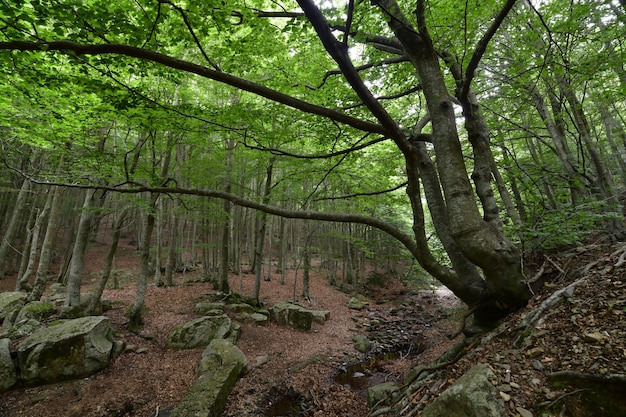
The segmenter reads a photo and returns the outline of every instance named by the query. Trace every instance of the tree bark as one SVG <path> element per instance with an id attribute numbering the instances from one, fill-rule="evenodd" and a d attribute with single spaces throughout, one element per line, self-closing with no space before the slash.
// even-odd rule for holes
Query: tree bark
<path id="1" fill-rule="evenodd" d="M 15 201 L 14 208 L 7 226 L 0 240 L 0 280 L 4 278 L 6 271 L 6 262 L 8 251 L 12 243 L 16 233 L 19 220 L 21 216 L 25 211 L 25 204 L 29 189 L 30 189 L 30 182 L 28 179 L 24 179 L 19 192 Z"/>

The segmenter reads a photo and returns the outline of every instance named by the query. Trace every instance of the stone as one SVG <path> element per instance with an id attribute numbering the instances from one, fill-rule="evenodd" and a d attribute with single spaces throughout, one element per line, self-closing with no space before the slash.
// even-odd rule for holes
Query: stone
<path id="1" fill-rule="evenodd" d="M 42 329 L 23 340 L 17 347 L 17 364 L 23 385 L 35 385 L 85 377 L 94 374 L 107 366 L 110 360 L 113 345 L 110 319 L 102 316 L 92 316 L 64 321 L 59 324 Z"/>
<path id="2" fill-rule="evenodd" d="M 213 339 L 220 339 L 228 337 L 231 330 L 231 321 L 229 317 L 224 314 L 217 316 L 207 316 L 198 318 L 184 324 L 175 327 L 168 336 L 167 341 L 167 346 L 171 348 L 184 349 L 190 349 L 208 346 Z"/>
<path id="3" fill-rule="evenodd" d="M 392 405 L 392 401 L 395 397 L 400 387 L 397 383 L 393 382 L 385 382 L 368 388 L 367 393 L 367 404 L 370 409 L 375 409 L 384 406 Z"/>
<path id="4" fill-rule="evenodd" d="M 198 369 L 201 374 L 191 388 L 183 398 L 180 403 L 176 405 L 171 415 L 173 417 L 185 417 L 192 416 L 215 417 L 221 416 L 225 407 L 229 393 L 232 389 L 240 376 L 247 368 L 247 362 L 245 356 L 241 350 L 225 339 L 214 339 L 204 351 Z"/>
<path id="5" fill-rule="evenodd" d="M 17 382 L 17 374 L 15 366 L 10 353 L 10 339 L 4 338 L 0 340 L 0 393 L 3 393 L 13 387 Z"/>
<path id="6" fill-rule="evenodd" d="M 266 355 L 260 355 L 262 356 L 257 356 L 255 359 L 255 363 L 257 367 L 260 366 L 261 366 L 269 362 L 269 357 Z"/>
<path id="7" fill-rule="evenodd" d="M 516 407 L 516 410 L 520 417 L 533 417 L 533 413 L 521 407 Z"/>
<path id="8" fill-rule="evenodd" d="M 501 401 L 500 396 L 495 387 L 491 384 L 490 379 L 495 379 L 495 374 L 491 370 L 487 364 L 478 364 L 471 368 L 451 386 L 439 395 L 437 399 L 425 407 L 421 415 L 423 417 L 438 417 L 442 416 L 451 417 L 505 417 L 508 415 Z"/>
<path id="9" fill-rule="evenodd" d="M 16 320 L 14 324 L 10 326 L 4 326 L 3 329 L 2 336 L 7 337 L 12 340 L 22 338 L 28 336 L 45 327 L 43 323 L 31 318 L 27 318 L 19 321 Z"/>
<path id="10" fill-rule="evenodd" d="M 48 318 L 53 315 L 57 312 L 56 308 L 53 303 L 42 301 L 34 301 L 24 305 L 20 310 L 16 318 L 16 323 L 20 322 L 27 319 L 33 319 L 39 321 Z"/>
<path id="11" fill-rule="evenodd" d="M 224 307 L 224 303 L 218 302 L 201 302 L 196 304 L 195 309 L 195 313 L 197 316 L 218 315 L 223 314 Z"/>
<path id="12" fill-rule="evenodd" d="M 235 313 L 246 313 L 251 314 L 255 312 L 255 308 L 252 306 L 248 304 L 244 303 L 237 303 L 233 304 L 228 304 L 228 309 Z"/>
<path id="13" fill-rule="evenodd" d="M 5 317 L 15 310 L 20 309 L 24 305 L 26 298 L 26 294 L 21 292 L 0 292 L 0 321 L 4 320 Z"/>
<path id="14" fill-rule="evenodd" d="M 249 317 L 252 321 L 255 324 L 260 325 L 264 325 L 266 324 L 268 320 L 268 316 L 263 314 L 258 313 L 254 313 L 249 315 Z"/>
<path id="15" fill-rule="evenodd" d="M 348 306 L 350 309 L 361 310 L 366 307 L 370 303 L 368 302 L 360 299 L 356 297 L 351 297 L 348 303 Z"/>
<path id="16" fill-rule="evenodd" d="M 365 336 L 361 334 L 356 334 L 358 335 L 353 336 L 352 340 L 354 344 L 354 348 L 358 351 L 362 353 L 366 353 L 370 351 L 372 349 L 373 345 L 371 341 Z"/>
<path id="17" fill-rule="evenodd" d="M 322 310 L 311 310 L 311 311 L 313 315 L 313 319 L 317 322 L 322 323 L 326 322 L 329 319 L 330 315 L 330 311 Z"/>
<path id="18" fill-rule="evenodd" d="M 290 326 L 299 330 L 307 331 L 311 330 L 313 318 L 312 312 L 300 305 L 288 302 L 280 302 L 273 306 L 271 310 L 272 317 L 278 324 Z"/>

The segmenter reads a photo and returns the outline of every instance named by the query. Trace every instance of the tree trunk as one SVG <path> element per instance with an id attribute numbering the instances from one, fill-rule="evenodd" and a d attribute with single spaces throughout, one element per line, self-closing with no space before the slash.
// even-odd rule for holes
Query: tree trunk
<path id="1" fill-rule="evenodd" d="M 34 286 L 29 296 L 29 301 L 36 301 L 40 299 L 44 291 L 48 277 L 49 269 L 52 259 L 52 252 L 58 231 L 62 213 L 61 206 L 62 206 L 64 190 L 60 187 L 54 186 L 50 192 L 53 194 L 49 218 L 43 243 L 42 244 L 40 258 L 36 274 Z"/>
<path id="2" fill-rule="evenodd" d="M 83 274 L 84 255 L 86 250 L 89 239 L 90 229 L 93 220 L 94 212 L 89 209 L 94 205 L 96 192 L 95 190 L 90 189 L 86 191 L 75 240 L 70 265 L 66 293 L 66 298 L 63 309 L 68 312 L 70 308 L 80 305 L 80 287 L 82 282 Z"/>
<path id="3" fill-rule="evenodd" d="M 87 314 L 92 314 L 96 308 L 101 298 L 101 297 L 111 273 L 112 267 L 119 241 L 122 226 L 126 217 L 129 212 L 128 208 L 124 209 L 115 217 L 113 225 L 113 232 L 112 241 L 106 256 L 103 268 L 103 271 L 87 310 Z"/>
<path id="4" fill-rule="evenodd" d="M 257 212 L 256 219 L 257 228 L 256 235 L 256 241 L 254 247 L 254 263 L 253 268 L 255 277 L 254 280 L 254 287 L 252 297 L 258 301 L 260 292 L 260 286 L 262 275 L 263 254 L 264 250 L 267 219 L 267 214 L 264 212 Z M 266 174 L 266 178 L 263 195 L 263 203 L 267 204 L 269 201 L 272 179 L 272 174 L 275 157 L 271 157 L 268 163 Z"/>
<path id="5" fill-rule="evenodd" d="M 13 242 L 17 229 L 20 218 L 25 211 L 25 204 L 29 189 L 30 189 L 30 182 L 28 179 L 24 179 L 17 197 L 15 201 L 14 208 L 7 226 L 0 240 L 0 279 L 4 278 L 6 271 L 6 262 L 8 250 Z"/>

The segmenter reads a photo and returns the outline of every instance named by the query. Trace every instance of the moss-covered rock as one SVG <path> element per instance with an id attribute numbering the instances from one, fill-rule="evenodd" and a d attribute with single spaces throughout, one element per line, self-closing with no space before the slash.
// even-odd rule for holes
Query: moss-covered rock
<path id="1" fill-rule="evenodd" d="M 228 337 L 231 329 L 231 319 L 227 316 L 223 314 L 222 315 L 201 317 L 190 321 L 182 325 L 176 326 L 170 333 L 167 340 L 167 346 L 171 348 L 186 349 L 190 349 L 208 346 L 213 339 L 219 338 L 219 339 Z"/>
<path id="2" fill-rule="evenodd" d="M 0 323 L 8 315 L 12 312 L 16 310 L 21 308 L 24 304 L 26 299 L 26 294 L 21 292 L 0 292 Z"/>
<path id="3" fill-rule="evenodd" d="M 43 301 L 34 301 L 29 303 L 28 303 L 21 308 L 18 314 L 16 319 L 16 323 L 28 319 L 33 319 L 39 321 L 43 320 L 52 316 L 57 312 L 55 305 L 49 302 Z"/>
<path id="4" fill-rule="evenodd" d="M 17 382 L 17 375 L 15 366 L 11 357 L 9 348 L 10 340 L 6 338 L 2 338 L 4 339 L 0 339 L 0 393 L 4 392 L 13 387 Z"/>
<path id="5" fill-rule="evenodd" d="M 26 385 L 33 385 L 89 376 L 102 369 L 108 365 L 111 356 L 112 342 L 112 333 L 109 318 L 101 316 L 93 316 L 71 320 L 37 331 L 20 343 L 17 350 L 17 362 L 22 381 Z"/>

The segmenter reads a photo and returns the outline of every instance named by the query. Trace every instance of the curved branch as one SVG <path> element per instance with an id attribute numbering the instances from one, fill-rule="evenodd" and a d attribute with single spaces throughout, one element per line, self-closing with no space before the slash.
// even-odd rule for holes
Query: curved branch
<path id="1" fill-rule="evenodd" d="M 242 78 L 226 73 L 210 69 L 206 67 L 156 52 L 122 44 L 100 44 L 88 45 L 65 40 L 47 42 L 43 41 L 32 42 L 28 41 L 16 41 L 0 42 L 0 50 L 35 51 L 70 51 L 77 55 L 95 55 L 114 54 L 137 58 L 143 60 L 158 63 L 167 67 L 191 73 L 241 89 L 296 109 L 306 113 L 318 115 L 353 127 L 359 130 L 386 135 L 390 133 L 387 128 L 379 124 L 359 119 L 341 112 L 307 102 Z"/>

